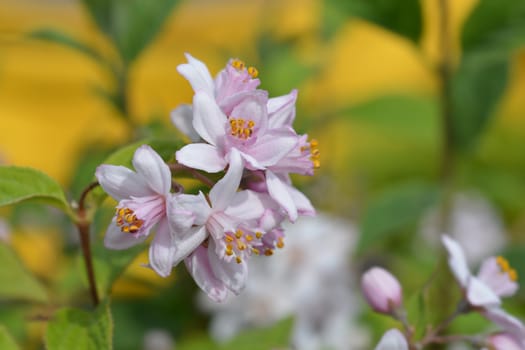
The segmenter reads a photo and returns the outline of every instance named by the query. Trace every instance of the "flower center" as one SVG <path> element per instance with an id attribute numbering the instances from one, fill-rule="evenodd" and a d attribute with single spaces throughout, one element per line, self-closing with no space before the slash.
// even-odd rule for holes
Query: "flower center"
<path id="1" fill-rule="evenodd" d="M 258 74 L 258 70 L 255 67 L 251 66 L 247 68 L 244 62 L 238 59 L 234 59 L 231 63 L 232 67 L 241 72 L 245 70 L 247 71 L 247 72 L 251 77 L 253 79 L 257 78 Z"/>
<path id="2" fill-rule="evenodd" d="M 517 281 L 518 277 L 516 270 L 512 268 L 507 260 L 501 256 L 496 257 L 496 261 L 501 271 L 501 273 L 506 273 L 511 281 Z"/>
<path id="3" fill-rule="evenodd" d="M 255 122 L 251 120 L 246 121 L 242 118 L 236 119 L 231 117 L 229 120 L 231 131 L 231 135 L 241 140 L 246 140 L 250 138 L 254 132 Z"/>
<path id="4" fill-rule="evenodd" d="M 144 222 L 143 220 L 137 218 L 132 209 L 126 208 L 117 208 L 116 213 L 116 222 L 117 226 L 121 228 L 121 232 L 128 233 L 137 233 L 142 226 Z"/>
<path id="5" fill-rule="evenodd" d="M 309 151 L 310 156 L 310 160 L 311 160 L 315 169 L 319 169 L 320 167 L 320 152 L 318 148 L 319 143 L 316 139 L 312 139 L 306 146 L 301 147 L 301 151 L 304 152 Z"/>
<path id="6" fill-rule="evenodd" d="M 234 256 L 237 263 L 241 264 L 242 260 L 242 256 L 248 254 L 253 254 L 258 255 L 261 253 L 258 247 L 262 244 L 260 240 L 263 235 L 260 231 L 253 234 L 246 232 L 240 229 L 238 229 L 234 232 L 225 233 L 224 240 L 226 244 L 225 251 L 226 256 Z"/>

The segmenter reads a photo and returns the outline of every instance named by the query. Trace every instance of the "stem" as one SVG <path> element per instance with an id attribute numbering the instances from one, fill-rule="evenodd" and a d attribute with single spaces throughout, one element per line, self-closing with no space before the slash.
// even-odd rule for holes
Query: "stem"
<path id="1" fill-rule="evenodd" d="M 213 181 L 204 175 L 200 173 L 194 169 L 178 163 L 174 164 L 169 164 L 170 169 L 175 172 L 180 172 L 182 171 L 190 173 L 193 177 L 201 182 L 210 188 L 214 186 L 216 184 Z"/>
<path id="2" fill-rule="evenodd" d="M 93 182 L 83 191 L 79 200 L 79 204 L 77 213 L 78 219 L 76 223 L 80 236 L 81 246 L 88 279 L 91 298 L 95 307 L 99 304 L 99 298 L 97 289 L 90 244 L 90 237 L 89 233 L 90 223 L 86 218 L 85 200 L 89 192 L 100 185 L 98 182 Z"/>
<path id="3" fill-rule="evenodd" d="M 440 336 L 439 334 L 444 330 L 459 316 L 470 310 L 469 304 L 466 300 L 462 299 L 458 304 L 456 310 L 445 319 L 436 327 L 429 332 L 421 341 L 420 343 L 422 347 L 426 345 L 431 344 L 442 343 L 442 339 L 452 339 L 453 336 Z"/>

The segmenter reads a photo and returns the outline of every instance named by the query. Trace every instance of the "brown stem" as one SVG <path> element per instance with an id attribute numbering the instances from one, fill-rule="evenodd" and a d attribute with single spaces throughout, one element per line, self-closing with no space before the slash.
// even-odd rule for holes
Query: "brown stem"
<path id="1" fill-rule="evenodd" d="M 100 185 L 98 182 L 93 182 L 83 191 L 79 200 L 79 204 L 77 213 L 78 217 L 76 224 L 79 232 L 82 252 L 89 284 L 91 298 L 95 307 L 99 304 L 99 298 L 97 289 L 90 244 L 90 234 L 89 236 L 90 223 L 86 217 L 85 200 L 89 192 Z"/>
<path id="2" fill-rule="evenodd" d="M 210 179 L 196 170 L 192 168 L 186 166 L 179 163 L 175 163 L 177 164 L 169 164 L 170 169 L 173 171 L 177 172 L 181 172 L 181 171 L 190 173 L 193 177 L 201 182 L 207 186 L 211 188 L 215 185 L 215 182 L 214 182 Z"/>

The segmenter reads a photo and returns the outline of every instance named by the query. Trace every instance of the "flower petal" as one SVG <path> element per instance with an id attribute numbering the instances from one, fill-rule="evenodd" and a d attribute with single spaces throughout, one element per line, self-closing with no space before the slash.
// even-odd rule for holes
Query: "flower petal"
<path id="1" fill-rule="evenodd" d="M 193 228 L 188 232 L 185 235 L 183 239 L 175 241 L 175 251 L 172 263 L 175 267 L 181 260 L 185 259 L 201 245 L 203 241 L 207 238 L 208 234 L 205 227 L 202 226 Z"/>
<path id="2" fill-rule="evenodd" d="M 406 339 L 402 333 L 397 329 L 391 329 L 385 333 L 376 347 L 375 350 L 409 350 L 408 344 Z"/>
<path id="3" fill-rule="evenodd" d="M 269 128 L 273 129 L 285 126 L 292 126 L 295 116 L 295 103 L 297 99 L 297 95 L 298 91 L 294 88 L 289 94 L 269 99 L 267 105 L 269 117 Z"/>
<path id="4" fill-rule="evenodd" d="M 173 265 L 176 248 L 173 241 L 172 236 L 171 236 L 167 219 L 162 219 L 159 223 L 155 237 L 151 243 L 149 251 L 149 264 L 160 276 L 165 277 L 170 275 Z"/>
<path id="5" fill-rule="evenodd" d="M 511 296 L 515 294 L 519 287 L 518 283 L 516 281 L 512 280 L 508 272 L 502 271 L 500 266 L 496 257 L 491 257 L 483 261 L 478 274 L 478 278 L 484 283 L 492 289 L 494 293 L 500 297 L 506 297 Z"/>
<path id="6" fill-rule="evenodd" d="M 146 239 L 147 235 L 140 236 L 136 236 L 132 234 L 122 232 L 115 222 L 114 218 L 108 227 L 104 239 L 104 246 L 110 249 L 120 250 L 127 249 L 131 247 L 141 243 Z"/>
<path id="7" fill-rule="evenodd" d="M 270 170 L 266 170 L 266 180 L 268 191 L 270 195 L 287 213 L 290 221 L 294 222 L 298 216 L 298 212 L 295 203 L 288 190 L 289 186 L 284 183 L 281 179 Z"/>
<path id="8" fill-rule="evenodd" d="M 498 307 L 493 307 L 485 309 L 481 313 L 482 315 L 493 322 L 500 327 L 504 329 L 504 331 L 509 333 L 515 336 L 519 339 L 525 339 L 525 327 L 521 321 L 515 317 L 509 314 L 504 310 Z"/>
<path id="9" fill-rule="evenodd" d="M 184 260 L 188 271 L 193 277 L 197 285 L 215 302 L 223 302 L 227 296 L 227 288 L 214 274 L 212 270 L 208 256 L 208 249 L 200 245 L 189 257 Z"/>
<path id="10" fill-rule="evenodd" d="M 448 252 L 449 258 L 448 260 L 449 266 L 456 279 L 462 288 L 466 288 L 469 282 L 471 274 L 468 268 L 466 259 L 463 251 L 460 245 L 454 240 L 447 235 L 442 235 L 442 241 L 445 247 Z"/>
<path id="11" fill-rule="evenodd" d="M 154 194 L 141 176 L 129 169 L 123 166 L 117 166 L 104 164 L 99 166 L 96 170 L 95 176 L 103 189 L 106 192 L 117 201 L 132 197 L 140 197 L 149 196 Z"/>
<path id="12" fill-rule="evenodd" d="M 216 252 L 216 247 L 214 241 L 210 239 L 210 243 L 208 249 L 208 255 L 212 270 L 215 276 L 226 285 L 227 288 L 237 295 L 240 293 L 245 286 L 248 272 L 246 263 L 244 260 L 238 263 L 234 260 L 227 261 L 220 259 Z"/>
<path id="13" fill-rule="evenodd" d="M 299 215 L 306 216 L 315 216 L 316 212 L 309 199 L 301 192 L 292 186 L 288 186 L 288 190 L 298 210 Z"/>
<path id="14" fill-rule="evenodd" d="M 299 141 L 299 137 L 290 130 L 284 129 L 278 130 L 271 130 L 266 133 L 260 138 L 257 139 L 257 143 L 250 148 L 249 153 L 252 156 L 261 164 L 266 167 L 276 164 L 278 162 L 294 149 Z"/>
<path id="15" fill-rule="evenodd" d="M 475 306 L 484 307 L 488 307 L 497 306 L 501 304 L 500 298 L 484 283 L 474 276 L 471 276 L 469 280 L 467 289 L 466 294 L 467 300 L 471 305 Z"/>
<path id="16" fill-rule="evenodd" d="M 198 92 L 194 95 L 193 104 L 194 117 L 193 120 L 193 126 L 197 132 L 204 140 L 213 145 L 220 147 L 224 142 L 226 135 L 226 128 L 227 118 L 221 110 L 212 96 L 202 92 Z"/>
<path id="17" fill-rule="evenodd" d="M 195 92 L 199 91 L 203 91 L 212 96 L 214 95 L 214 83 L 210 73 L 205 64 L 199 60 L 194 58 L 190 54 L 186 53 L 185 55 L 188 61 L 188 64 L 182 64 L 177 67 L 177 71 L 187 79 Z"/>
<path id="18" fill-rule="evenodd" d="M 148 145 L 141 145 L 135 152 L 132 163 L 139 175 L 143 176 L 150 188 L 157 193 L 162 195 L 166 195 L 170 192 L 171 184 L 171 173 L 168 166 L 158 154 Z"/>
<path id="19" fill-rule="evenodd" d="M 225 213 L 230 216 L 242 219 L 244 221 L 255 219 L 259 219 L 264 214 L 265 208 L 258 196 L 257 193 L 249 190 L 245 190 L 236 193 L 227 209 L 226 208 Z"/>
<path id="20" fill-rule="evenodd" d="M 215 146 L 203 143 L 195 143 L 193 144 L 188 144 L 176 152 L 176 160 L 180 163 L 189 167 L 205 171 L 210 173 L 214 173 L 222 170 L 226 167 L 227 163 L 226 161 Z"/>
<path id="21" fill-rule="evenodd" d="M 192 142 L 200 142 L 200 136 L 196 131 L 193 126 L 193 110 L 191 105 L 186 104 L 182 104 L 172 111 L 170 115 L 171 120 L 174 125 L 185 135 L 189 137 Z"/>
<path id="22" fill-rule="evenodd" d="M 216 211 L 223 211 L 229 205 L 239 186 L 243 171 L 243 163 L 239 152 L 234 147 L 230 153 L 229 166 L 228 170 L 223 178 L 216 183 L 210 191 L 209 195 L 213 210 Z"/>
<path id="23" fill-rule="evenodd" d="M 194 225 L 204 225 L 208 218 L 211 213 L 211 209 L 202 192 L 197 195 L 193 195 L 183 194 L 177 196 L 177 205 L 180 207 L 192 212 L 195 217 Z"/>

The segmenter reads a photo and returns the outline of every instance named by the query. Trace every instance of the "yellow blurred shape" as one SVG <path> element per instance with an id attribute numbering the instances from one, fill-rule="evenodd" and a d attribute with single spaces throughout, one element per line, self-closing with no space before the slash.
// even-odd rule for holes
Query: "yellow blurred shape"
<path id="1" fill-rule="evenodd" d="M 22 260 L 25 266 L 37 276 L 49 280 L 53 280 L 58 276 L 58 272 L 61 268 L 62 256 L 62 243 L 59 234 L 53 230 L 37 227 L 18 228 L 10 237 L 12 246 Z"/>

